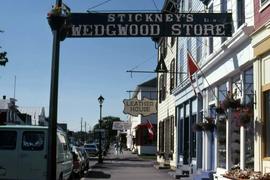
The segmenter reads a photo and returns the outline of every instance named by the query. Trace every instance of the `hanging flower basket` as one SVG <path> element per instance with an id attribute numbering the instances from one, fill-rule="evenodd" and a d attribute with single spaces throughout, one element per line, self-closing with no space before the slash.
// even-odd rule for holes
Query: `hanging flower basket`
<path id="1" fill-rule="evenodd" d="M 241 107 L 240 101 L 235 99 L 234 97 L 235 95 L 229 92 L 228 93 L 224 100 L 222 104 L 223 104 L 224 109 L 228 109 L 230 108 L 235 109 Z"/>
<path id="2" fill-rule="evenodd" d="M 61 34 L 62 34 L 64 29 L 67 27 L 69 27 L 69 19 L 71 14 L 70 13 L 70 12 L 63 11 L 61 7 L 56 6 L 52 8 L 52 9 L 47 15 L 48 22 L 52 30 L 60 30 Z M 61 39 L 63 39 L 62 36 Z"/>
<path id="3" fill-rule="evenodd" d="M 214 131 L 214 130 L 216 126 L 214 123 L 214 119 L 209 117 L 205 117 L 205 119 L 206 121 L 194 124 L 193 126 L 193 130 L 196 131 L 200 132 L 201 131 L 212 131 L 210 132 Z"/>
<path id="4" fill-rule="evenodd" d="M 193 125 L 193 131 L 199 131 L 197 132 L 203 131 L 203 129 L 201 123 L 197 123 Z"/>
<path id="5" fill-rule="evenodd" d="M 214 131 L 214 130 L 216 126 L 214 123 L 211 123 L 205 122 L 203 123 L 202 124 L 202 129 L 205 131 L 212 131 L 210 132 Z"/>
<path id="6" fill-rule="evenodd" d="M 240 125 L 246 127 L 246 125 L 250 123 L 253 115 L 253 111 L 249 108 L 243 108 L 243 110 L 242 108 L 240 112 L 239 119 Z"/>
<path id="7" fill-rule="evenodd" d="M 225 110 L 221 107 L 216 107 L 216 109 L 215 109 L 217 114 L 225 114 Z"/>

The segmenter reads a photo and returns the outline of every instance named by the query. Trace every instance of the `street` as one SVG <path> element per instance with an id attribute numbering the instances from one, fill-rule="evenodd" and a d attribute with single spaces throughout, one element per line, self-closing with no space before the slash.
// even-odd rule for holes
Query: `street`
<path id="1" fill-rule="evenodd" d="M 169 170 L 159 170 L 154 167 L 155 160 L 146 160 L 142 159 L 135 154 L 133 154 L 129 151 L 123 151 L 123 154 L 116 155 L 113 149 L 111 149 L 108 154 L 104 159 L 103 164 L 98 164 L 97 161 L 91 161 L 90 165 L 91 167 L 85 175 L 81 180 L 105 179 L 120 180 L 147 180 L 151 179 L 160 180 L 172 179 L 172 177 L 168 174 Z"/>

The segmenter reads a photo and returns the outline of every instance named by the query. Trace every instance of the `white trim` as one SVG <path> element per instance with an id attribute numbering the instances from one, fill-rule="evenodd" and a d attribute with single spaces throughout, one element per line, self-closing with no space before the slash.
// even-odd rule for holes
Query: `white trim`
<path id="1" fill-rule="evenodd" d="M 261 0 L 260 1 L 260 7 L 259 12 L 262 12 L 265 8 L 266 10 L 266 7 L 270 5 L 270 0 L 268 0 L 265 4 L 261 5 Z"/>

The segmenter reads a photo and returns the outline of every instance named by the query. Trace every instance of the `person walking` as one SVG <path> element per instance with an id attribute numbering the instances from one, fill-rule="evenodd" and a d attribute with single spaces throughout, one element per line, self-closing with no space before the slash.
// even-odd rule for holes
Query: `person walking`
<path id="1" fill-rule="evenodd" d="M 123 146 L 121 142 L 119 144 L 119 148 L 120 154 L 123 154 L 123 149 L 122 151 L 123 147 Z"/>

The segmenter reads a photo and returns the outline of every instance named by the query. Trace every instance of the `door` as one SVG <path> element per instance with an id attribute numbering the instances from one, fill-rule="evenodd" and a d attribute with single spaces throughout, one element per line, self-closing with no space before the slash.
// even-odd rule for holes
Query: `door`
<path id="1" fill-rule="evenodd" d="M 19 151 L 19 162 L 20 172 L 19 170 L 20 175 L 20 179 L 30 179 L 34 180 L 38 179 L 43 180 L 41 179 L 46 179 L 47 170 L 46 169 L 46 160 L 47 162 L 46 155 L 46 147 L 45 138 L 46 136 L 45 131 L 39 130 L 41 131 L 34 131 L 26 130 L 22 132 L 22 136 L 21 140 L 22 140 L 20 147 L 21 147 Z"/>
<path id="2" fill-rule="evenodd" d="M 184 142 L 183 157 L 183 163 L 185 164 L 189 164 L 190 158 L 189 156 L 190 152 L 190 146 L 189 148 L 190 143 L 189 139 L 190 135 L 190 130 L 189 132 L 190 127 L 189 122 L 189 117 L 185 117 L 187 118 L 184 118 Z"/>
<path id="3" fill-rule="evenodd" d="M 18 138 L 18 132 L 15 130 L 11 130 L 0 130 L 0 179 L 17 179 L 18 177 L 18 173 L 17 175 L 18 169 L 18 163 L 17 165 L 18 159 L 18 154 L 17 150 L 19 146 L 20 147 L 17 142 Z"/>

